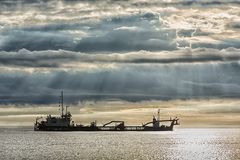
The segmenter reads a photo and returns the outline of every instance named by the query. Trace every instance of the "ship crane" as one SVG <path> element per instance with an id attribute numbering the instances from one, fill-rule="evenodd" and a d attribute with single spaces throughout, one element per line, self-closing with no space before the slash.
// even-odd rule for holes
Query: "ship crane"
<path id="1" fill-rule="evenodd" d="M 179 120 L 176 116 L 173 120 L 170 116 L 170 119 L 168 120 L 160 120 L 160 109 L 158 109 L 158 116 L 157 121 L 154 115 L 153 117 L 153 121 L 148 122 L 144 124 L 141 125 L 144 127 L 145 127 L 150 124 L 153 124 L 153 127 L 158 128 L 156 127 L 160 127 L 160 122 L 171 122 L 171 125 L 177 125 L 181 124 L 177 121 Z"/>
<path id="2" fill-rule="evenodd" d="M 107 123 L 102 126 L 105 127 L 110 124 L 115 123 L 115 125 L 114 129 L 117 130 L 124 130 L 125 127 L 124 122 L 125 121 L 111 121 Z"/>

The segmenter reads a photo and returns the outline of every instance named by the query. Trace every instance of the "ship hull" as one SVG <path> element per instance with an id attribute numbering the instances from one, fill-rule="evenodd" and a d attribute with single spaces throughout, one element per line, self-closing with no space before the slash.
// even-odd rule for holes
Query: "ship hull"
<path id="1" fill-rule="evenodd" d="M 165 127 L 157 127 L 159 128 L 151 127 L 133 126 L 126 126 L 125 128 L 121 129 L 113 127 L 98 127 L 80 126 L 70 126 L 66 127 L 60 126 L 37 126 L 39 127 L 34 127 L 34 130 L 37 131 L 173 131 L 173 127 L 169 126 Z"/>

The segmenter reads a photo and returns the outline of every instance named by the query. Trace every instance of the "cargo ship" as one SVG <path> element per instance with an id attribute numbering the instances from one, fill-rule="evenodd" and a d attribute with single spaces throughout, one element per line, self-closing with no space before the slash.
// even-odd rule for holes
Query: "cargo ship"
<path id="1" fill-rule="evenodd" d="M 65 112 L 64 114 L 63 96 L 63 92 L 62 90 L 60 98 L 59 105 L 61 112 L 60 116 L 55 116 L 49 115 L 45 118 L 41 117 L 37 117 L 35 122 L 34 125 L 34 131 L 173 131 L 174 125 L 179 125 L 178 119 L 177 117 L 163 120 L 160 119 L 160 109 L 158 109 L 158 114 L 156 119 L 154 115 L 151 122 L 147 122 L 141 125 L 131 126 L 127 126 L 124 121 L 113 120 L 113 121 L 108 122 L 103 125 L 99 126 L 97 125 L 96 121 L 90 123 L 90 125 L 75 124 L 73 120 L 72 122 L 72 117 L 71 113 L 67 110 L 68 106 L 65 107 Z M 168 125 L 164 125 L 161 123 L 165 123 L 166 122 L 171 123 Z"/>

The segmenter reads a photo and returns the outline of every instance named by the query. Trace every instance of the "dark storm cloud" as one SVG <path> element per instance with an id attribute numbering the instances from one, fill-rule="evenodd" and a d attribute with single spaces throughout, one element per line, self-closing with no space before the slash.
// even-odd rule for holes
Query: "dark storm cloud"
<path id="1" fill-rule="evenodd" d="M 181 64 L 167 65 L 148 65 L 124 66 L 114 69 L 106 69 L 91 71 L 51 71 L 46 73 L 36 72 L 31 73 L 25 72 L 17 72 L 13 71 L 9 72 L 1 72 L 0 87 L 1 95 L 1 103 L 43 103 L 45 104 L 53 102 L 52 97 L 61 90 L 65 91 L 69 94 L 68 102 L 75 103 L 79 101 L 91 99 L 95 101 L 108 98 L 116 98 L 131 101 L 135 101 L 159 99 L 163 100 L 181 98 L 185 99 L 192 98 L 228 97 L 235 98 L 240 97 L 240 77 L 239 75 L 240 65 L 237 61 L 230 63 L 195 64 L 189 64 L 185 65 Z"/>

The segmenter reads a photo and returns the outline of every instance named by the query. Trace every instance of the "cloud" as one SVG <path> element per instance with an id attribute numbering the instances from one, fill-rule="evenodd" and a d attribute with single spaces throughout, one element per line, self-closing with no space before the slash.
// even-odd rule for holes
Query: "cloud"
<path id="1" fill-rule="evenodd" d="M 191 45 L 192 48 L 207 48 L 222 49 L 229 48 L 227 47 L 239 48 L 240 44 L 240 40 L 237 38 L 232 38 L 230 39 L 225 39 L 221 41 L 205 42 L 193 42 Z"/>
<path id="2" fill-rule="evenodd" d="M 239 1 L 234 0 L 230 1 L 226 0 L 220 0 L 216 1 L 214 0 L 206 1 L 202 0 L 198 1 L 192 0 L 182 0 L 168 1 L 170 2 L 164 1 L 159 1 L 155 0 L 155 1 L 148 2 L 144 1 L 135 1 L 133 4 L 137 6 L 157 6 L 162 5 L 166 7 L 167 6 L 189 7 L 189 6 L 194 7 L 207 7 L 223 5 L 230 4 L 234 4 L 239 5 L 240 3 Z"/>
<path id="3" fill-rule="evenodd" d="M 230 29 L 228 28 L 233 29 L 240 29 L 240 22 L 233 22 L 235 21 L 231 22 L 227 24 L 226 25 L 227 28 Z"/>
<path id="4" fill-rule="evenodd" d="M 197 49 L 188 49 L 176 51 L 166 52 L 154 52 L 144 51 L 121 53 L 95 54 L 89 54 L 80 52 L 76 52 L 60 50 L 54 51 L 55 50 L 39 51 L 29 51 L 25 49 L 22 49 L 17 52 L 6 52 L 4 51 L 0 52 L 0 65 L 14 69 L 16 66 L 28 68 L 57 68 L 61 69 L 66 68 L 78 68 L 82 63 L 97 65 L 99 64 L 103 66 L 103 64 L 116 64 L 114 63 L 123 64 L 151 64 L 149 63 L 158 64 L 185 63 L 198 63 L 221 62 L 232 62 L 240 60 L 239 49 L 233 48 L 229 48 L 221 50 L 213 49 L 199 48 Z"/>
<path id="5" fill-rule="evenodd" d="M 51 1 L 47 2 L 43 1 L 37 2 L 20 1 L 16 7 L 16 1 L 3 1 L 1 6 L 4 10 L 0 16 L 0 34 L 1 38 L 0 45 L 0 50 L 5 51 L 16 51 L 25 48 L 32 51 L 49 50 L 59 50 L 57 49 L 85 52 L 121 52 L 145 50 L 149 51 L 176 50 L 184 48 L 202 48 L 200 47 L 222 49 L 232 47 L 239 48 L 239 34 L 236 29 L 238 20 L 238 15 L 239 5 L 234 5 L 238 1 L 208 1 L 189 1 L 165 2 L 153 1 L 149 2 L 137 1 L 119 1 L 116 3 L 110 3 L 113 1 L 98 2 L 100 1 L 63 1 L 55 2 Z M 4 9 L 13 7 L 17 11 L 9 12 Z M 216 10 L 210 10 L 207 6 L 216 5 Z M 194 9 L 189 9 L 183 6 L 192 5 Z M 145 4 L 139 9 L 136 5 Z"/>
<path id="6" fill-rule="evenodd" d="M 115 31 L 110 32 L 104 36 L 95 38 L 96 37 L 85 38 L 87 39 L 82 39 L 78 45 L 76 46 L 78 51 L 85 51 L 83 52 L 92 51 L 101 51 L 99 52 L 108 51 L 124 51 L 147 50 L 151 51 L 162 50 L 172 50 L 176 49 L 176 43 L 173 41 L 166 40 L 161 38 L 162 36 L 161 32 L 139 32 L 135 31 L 135 32 L 115 30 Z"/>
<path id="7" fill-rule="evenodd" d="M 118 52 L 123 51 L 148 50 L 150 51 L 159 50 L 176 50 L 176 43 L 174 40 L 176 36 L 176 31 L 171 29 L 164 29 L 158 30 L 154 29 L 155 24 L 150 24 L 153 22 L 158 24 L 158 15 L 150 13 L 146 13 L 144 14 L 140 14 L 123 17 L 112 18 L 111 20 L 104 20 L 99 24 L 89 24 L 87 29 L 77 23 L 68 25 L 64 24 L 54 24 L 21 28 L 18 28 L 14 30 L 7 30 L 2 32 L 2 41 L 0 45 L 0 49 L 6 51 L 15 51 L 24 48 L 32 51 L 65 49 L 63 50 L 90 52 L 102 52 L 104 51 L 109 52 L 114 51 Z M 134 29 L 135 25 L 139 25 L 138 29 Z M 77 33 L 84 33 L 84 35 L 75 34 Z M 102 28 L 97 26 L 102 25 Z M 121 26 L 126 25 L 128 26 Z"/>
<path id="8" fill-rule="evenodd" d="M 238 20 L 238 7 L 234 1 L 226 5 L 226 1 L 217 2 L 193 1 L 180 1 L 167 3 L 156 1 L 147 2 L 139 1 L 120 1 L 109 4 L 113 1 L 83 1 L 36 2 L 20 1 L 16 6 L 14 1 L 1 1 L 0 30 L 0 65 L 1 83 L 0 88 L 3 95 L 1 103 L 51 103 L 51 95 L 55 95 L 58 91 L 63 89 L 70 92 L 73 102 L 77 102 L 80 98 L 87 99 L 118 98 L 130 101 L 137 101 L 153 99 L 196 98 L 222 96 L 239 97 L 239 77 L 237 72 L 239 68 L 239 35 L 235 24 Z M 217 7 L 213 10 L 206 7 L 212 5 Z M 191 5 L 194 9 L 188 9 L 186 5 Z M 138 6 L 145 3 L 142 7 Z M 7 11 L 9 8 L 12 12 Z"/>
<path id="9" fill-rule="evenodd" d="M 115 98 L 130 101 L 140 101 L 145 100 L 160 99 L 164 100 L 171 99 L 207 98 L 214 97 L 227 97 L 238 98 L 240 95 L 239 71 L 240 67 L 238 61 L 219 61 L 221 62 L 199 63 L 155 63 L 157 64 L 147 63 L 138 64 L 132 63 L 128 64 L 122 63 L 113 64 L 114 67 L 101 67 L 101 65 L 97 65 L 96 69 L 83 68 L 79 69 L 76 67 L 66 70 L 65 71 L 64 67 L 57 70 L 34 70 L 31 72 L 20 71 L 16 68 L 0 71 L 0 86 L 1 96 L 1 103 L 30 103 L 43 104 L 52 103 L 52 96 L 59 92 L 60 90 L 64 90 L 69 93 L 69 102 L 76 103 L 79 101 L 89 99 L 98 101 L 99 100 L 109 98 Z"/>
<path id="10" fill-rule="evenodd" d="M 15 51 L 23 48 L 27 48 L 29 50 L 39 50 L 56 49 L 63 48 L 70 49 L 72 44 L 73 44 L 73 38 L 69 36 L 64 34 L 60 34 L 45 32 L 37 32 L 19 31 L 11 31 L 3 34 L 5 37 L 1 45 L 1 50 L 8 51 Z M 70 46 L 70 47 L 67 46 L 71 45 Z"/>

